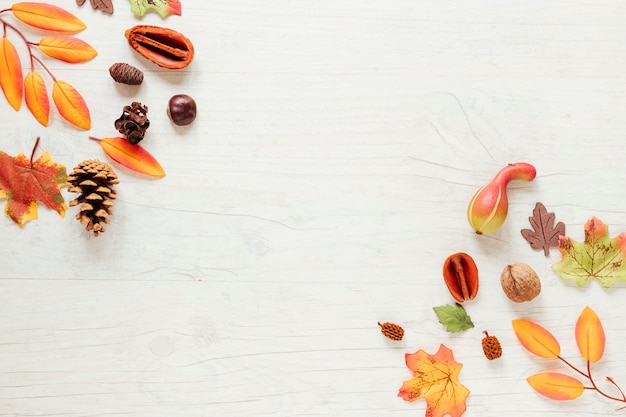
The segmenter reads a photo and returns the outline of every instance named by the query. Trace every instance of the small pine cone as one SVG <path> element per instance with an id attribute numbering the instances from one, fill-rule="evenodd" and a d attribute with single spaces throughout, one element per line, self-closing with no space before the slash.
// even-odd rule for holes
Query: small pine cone
<path id="1" fill-rule="evenodd" d="M 109 68 L 109 72 L 114 81 L 124 84 L 131 85 L 138 85 L 142 84 L 144 77 L 143 72 L 137 68 L 129 64 L 125 63 L 118 62 L 113 64 Z"/>
<path id="2" fill-rule="evenodd" d="M 77 165 L 68 176 L 67 179 L 70 184 L 69 191 L 81 194 L 69 203 L 70 207 L 82 204 L 76 218 L 82 224 L 87 224 L 86 230 L 93 232 L 94 236 L 98 236 L 99 233 L 103 233 L 105 229 L 102 224 L 109 224 L 108 216 L 112 214 L 113 201 L 116 197 L 116 193 L 113 189 L 113 185 L 120 183 L 115 173 L 109 165 L 103 162 L 96 160 L 85 160 Z"/>
<path id="3" fill-rule="evenodd" d="M 502 349 L 501 345 L 499 341 L 495 336 L 490 336 L 485 330 L 484 332 L 485 336 L 482 340 L 482 347 L 485 355 L 489 360 L 493 360 L 501 357 L 502 353 Z"/>
<path id="4" fill-rule="evenodd" d="M 388 322 L 382 323 L 378 322 L 378 324 L 381 328 L 381 331 L 383 335 L 390 339 L 398 341 L 402 340 L 404 333 L 404 329 L 400 326 L 396 324 Z"/>
<path id="5" fill-rule="evenodd" d="M 124 106 L 122 114 L 115 122 L 115 127 L 121 134 L 125 135 L 129 142 L 134 145 L 138 144 L 144 137 L 145 133 L 149 126 L 150 122 L 147 117 L 148 107 L 143 105 L 139 102 L 132 102 L 130 106 Z"/>

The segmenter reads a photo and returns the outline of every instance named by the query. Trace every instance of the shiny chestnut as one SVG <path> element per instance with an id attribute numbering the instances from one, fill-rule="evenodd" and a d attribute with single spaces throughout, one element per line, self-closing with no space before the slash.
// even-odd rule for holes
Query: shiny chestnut
<path id="1" fill-rule="evenodd" d="M 196 119 L 197 108 L 195 100 L 191 96 L 184 94 L 178 94 L 171 97 L 168 103 L 167 112 L 169 118 L 175 125 L 182 126 L 191 124 Z"/>

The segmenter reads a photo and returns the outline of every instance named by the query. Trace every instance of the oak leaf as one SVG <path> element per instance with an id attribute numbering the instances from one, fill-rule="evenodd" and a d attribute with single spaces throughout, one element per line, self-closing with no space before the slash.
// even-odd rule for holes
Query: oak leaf
<path id="1" fill-rule="evenodd" d="M 90 0 L 91 7 L 95 10 L 100 10 L 107 14 L 113 14 L 114 10 L 112 0 Z M 82 6 L 86 0 L 76 0 L 77 5 Z"/>
<path id="2" fill-rule="evenodd" d="M 131 11 L 138 17 L 143 17 L 148 10 L 153 9 L 163 18 L 171 14 L 178 15 L 182 15 L 181 6 L 182 6 L 179 0 L 129 0 L 131 5 Z"/>
<path id="3" fill-rule="evenodd" d="M 594 216 L 584 225 L 584 242 L 578 242 L 569 237 L 563 236 L 559 237 L 559 250 L 562 255 L 562 260 L 552 266 L 562 279 L 575 281 L 578 286 L 585 286 L 592 278 L 597 280 L 602 286 L 608 288 L 618 281 L 626 281 L 626 231 L 613 238 L 608 237 L 608 227 L 601 221 Z"/>
<path id="4" fill-rule="evenodd" d="M 562 222 L 558 222 L 555 227 L 555 213 L 549 213 L 544 205 L 538 201 L 533 211 L 533 216 L 528 218 L 533 229 L 524 229 L 520 231 L 523 236 L 530 244 L 533 249 L 543 248 L 546 257 L 550 254 L 550 247 L 557 247 L 559 236 L 565 235 L 565 224 Z"/>
<path id="5" fill-rule="evenodd" d="M 463 365 L 455 361 L 451 350 L 442 344 L 435 355 L 430 355 L 421 349 L 415 353 L 405 355 L 406 365 L 413 373 L 413 378 L 404 382 L 397 395 L 409 402 L 424 398 L 427 402 L 426 417 L 442 417 L 448 414 L 453 417 L 460 417 L 466 410 L 466 400 L 470 393 L 468 389 L 458 381 L 458 376 Z"/>
<path id="6" fill-rule="evenodd" d="M 43 153 L 35 162 L 32 154 L 29 160 L 23 153 L 13 157 L 0 150 L 0 198 L 6 198 L 5 212 L 21 227 L 28 221 L 37 218 L 37 202 L 41 203 L 50 209 L 57 211 L 61 217 L 64 217 L 67 207 L 60 191 L 61 187 L 68 185 L 65 165 L 55 163 L 51 158 L 48 152 Z"/>

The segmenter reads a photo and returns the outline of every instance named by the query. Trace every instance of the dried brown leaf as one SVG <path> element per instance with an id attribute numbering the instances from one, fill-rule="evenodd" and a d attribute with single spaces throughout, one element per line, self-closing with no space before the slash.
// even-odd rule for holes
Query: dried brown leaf
<path id="1" fill-rule="evenodd" d="M 530 244 L 533 249 L 538 249 L 543 248 L 545 256 L 549 256 L 549 247 L 558 247 L 559 236 L 565 235 L 565 223 L 559 222 L 554 226 L 555 218 L 555 213 L 549 213 L 544 205 L 538 201 L 533 211 L 533 216 L 529 217 L 529 221 L 534 230 L 526 229 L 521 230 L 521 234 Z"/>
<path id="2" fill-rule="evenodd" d="M 90 0 L 91 7 L 95 10 L 100 10 L 105 13 L 109 14 L 113 14 L 114 10 L 112 0 Z M 76 4 L 81 7 L 87 0 L 76 0 Z"/>

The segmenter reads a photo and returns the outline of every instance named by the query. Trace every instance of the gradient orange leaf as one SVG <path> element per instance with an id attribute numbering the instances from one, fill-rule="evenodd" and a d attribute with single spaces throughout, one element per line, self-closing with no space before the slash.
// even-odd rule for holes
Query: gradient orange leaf
<path id="1" fill-rule="evenodd" d="M 541 326 L 533 322 L 522 319 L 512 320 L 512 325 L 515 333 L 521 344 L 530 352 L 541 357 L 548 358 L 556 358 L 560 353 L 560 345 L 554 336 L 547 330 Z"/>
<path id="2" fill-rule="evenodd" d="M 582 312 L 577 321 L 575 329 L 575 336 L 577 344 L 582 356 L 588 361 L 595 362 L 601 358 L 604 352 L 605 342 L 605 334 L 602 325 L 598 316 L 588 305 Z"/>
<path id="3" fill-rule="evenodd" d="M 406 366 L 413 372 L 413 378 L 404 382 L 397 395 L 409 402 L 424 398 L 427 402 L 426 417 L 442 417 L 448 414 L 453 417 L 459 417 L 466 411 L 466 400 L 470 393 L 468 389 L 458 381 L 458 376 L 463 365 L 455 361 L 451 350 L 442 344 L 435 355 L 430 355 L 421 349 L 413 354 L 405 354 Z"/>
<path id="4" fill-rule="evenodd" d="M 542 373 L 536 374 L 527 378 L 527 381 L 532 388 L 542 395 L 554 400 L 571 400 L 580 397 L 583 393 L 585 388 L 582 382 L 575 378 L 564 374 L 553 372 Z"/>
<path id="5" fill-rule="evenodd" d="M 139 145 L 133 145 L 129 143 L 127 139 L 120 137 L 114 137 L 110 138 L 104 138 L 100 140 L 95 138 L 91 139 L 99 140 L 104 151 L 110 158 L 124 166 L 134 171 L 156 177 L 163 177 L 167 174 L 159 163 L 149 152 Z"/>
<path id="6" fill-rule="evenodd" d="M 62 8 L 47 3 L 31 2 L 20 2 L 12 5 L 11 10 L 16 18 L 29 25 L 41 29 L 59 32 L 76 32 L 84 30 L 87 26 L 81 20 L 71 13 Z"/>
<path id="7" fill-rule="evenodd" d="M 17 50 L 5 35 L 0 43 L 0 85 L 9 104 L 17 111 L 21 106 L 23 91 L 23 84 L 21 64 Z"/>
<path id="8" fill-rule="evenodd" d="M 78 38 L 71 36 L 49 36 L 41 39 L 38 44 L 39 49 L 45 54 L 53 58 L 70 63 L 78 63 L 90 60 L 97 56 L 97 51 L 86 42 Z"/>
<path id="9" fill-rule="evenodd" d="M 64 81 L 60 80 L 55 80 L 53 87 L 52 98 L 61 116 L 74 125 L 82 129 L 89 130 L 91 122 L 89 110 L 83 98 L 71 85 Z"/>
<path id="10" fill-rule="evenodd" d="M 42 76 L 37 71 L 31 71 L 24 77 L 24 96 L 26 105 L 37 121 L 44 126 L 48 125 L 50 106 L 46 86 Z"/>
<path id="11" fill-rule="evenodd" d="M 37 202 L 41 202 L 45 206 L 58 212 L 60 216 L 64 217 L 67 207 L 60 191 L 61 187 L 67 185 L 66 169 L 64 165 L 55 163 L 47 152 L 41 155 L 36 161 L 32 161 L 23 154 L 12 157 L 0 150 L 0 198 L 6 198 L 5 213 L 11 217 L 20 227 L 30 220 L 36 219 L 38 215 L 37 210 Z"/>

